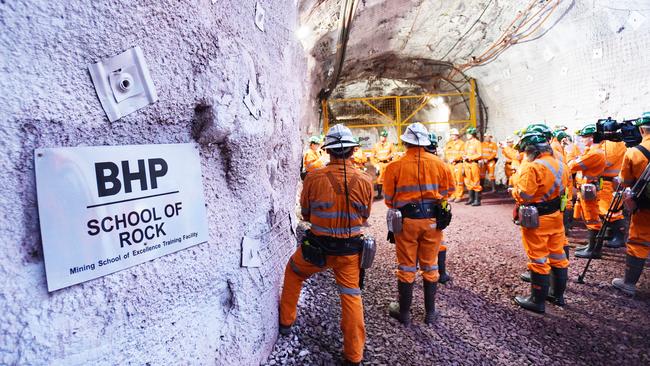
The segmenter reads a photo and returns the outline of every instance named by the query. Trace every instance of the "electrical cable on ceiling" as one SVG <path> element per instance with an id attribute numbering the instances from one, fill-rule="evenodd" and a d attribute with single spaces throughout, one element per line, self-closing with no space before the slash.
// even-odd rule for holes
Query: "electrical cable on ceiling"
<path id="1" fill-rule="evenodd" d="M 474 27 L 481 19 L 485 13 L 488 7 L 492 4 L 493 0 L 489 0 L 491 1 L 485 6 L 483 10 L 479 16 L 476 20 L 470 27 L 454 44 L 445 54 L 445 55 L 439 58 L 440 60 L 444 60 L 455 48 Z"/>

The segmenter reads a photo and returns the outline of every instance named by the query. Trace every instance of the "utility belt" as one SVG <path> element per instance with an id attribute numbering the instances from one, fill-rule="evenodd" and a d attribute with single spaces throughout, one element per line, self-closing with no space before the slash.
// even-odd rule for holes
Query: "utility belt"
<path id="1" fill-rule="evenodd" d="M 516 206 L 513 215 L 513 222 L 516 224 L 526 228 L 539 228 L 539 216 L 549 215 L 561 210 L 562 202 L 562 197 L 558 196 L 557 198 L 548 201 L 537 203 Z"/>
<path id="2" fill-rule="evenodd" d="M 480 159 L 465 159 L 464 162 L 467 163 L 478 163 Z"/>
<path id="3" fill-rule="evenodd" d="M 417 219 L 423 219 L 436 218 L 436 230 L 444 230 L 450 224 L 452 217 L 451 207 L 447 202 L 441 203 L 434 202 L 432 203 L 410 203 L 396 210 L 391 208 L 387 214 L 387 220 L 389 228 L 389 241 L 393 242 L 391 239 L 391 234 L 397 234 L 401 232 L 401 224 L 402 218 Z"/>
<path id="4" fill-rule="evenodd" d="M 463 162 L 463 160 L 454 160 L 451 164 L 453 165 L 462 164 Z"/>
<path id="5" fill-rule="evenodd" d="M 370 268 L 372 264 L 376 250 L 376 245 L 375 241 L 372 237 L 361 235 L 348 238 L 339 238 L 327 236 L 318 236 L 307 230 L 301 246 L 303 257 L 306 261 L 319 267 L 324 267 L 326 263 L 326 256 L 341 256 L 361 254 L 360 268 L 365 269 Z"/>
<path id="6" fill-rule="evenodd" d="M 389 159 L 383 160 L 379 159 L 377 160 L 381 163 L 388 163 L 392 160 Z"/>
<path id="7" fill-rule="evenodd" d="M 614 176 L 610 177 L 604 176 L 601 177 L 601 178 L 603 181 L 614 182 L 614 180 L 618 177 Z"/>

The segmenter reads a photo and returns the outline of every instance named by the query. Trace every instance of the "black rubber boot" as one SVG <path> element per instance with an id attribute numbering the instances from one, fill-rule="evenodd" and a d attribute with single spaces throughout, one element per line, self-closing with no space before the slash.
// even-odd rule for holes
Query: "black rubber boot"
<path id="1" fill-rule="evenodd" d="M 626 266 L 624 278 L 616 278 L 612 281 L 612 285 L 616 288 L 620 290 L 629 295 L 633 296 L 636 291 L 636 285 L 642 273 L 646 260 L 644 259 L 635 257 L 628 254 L 626 257 Z"/>
<path id="2" fill-rule="evenodd" d="M 491 193 L 496 193 L 496 181 L 494 180 L 490 180 Z"/>
<path id="3" fill-rule="evenodd" d="M 611 248 L 620 248 L 625 246 L 625 220 L 620 219 L 609 224 L 612 234 L 611 239 L 606 242 L 604 246 Z"/>
<path id="4" fill-rule="evenodd" d="M 382 190 L 383 185 L 378 184 L 376 185 L 377 189 L 377 194 L 375 198 L 373 199 L 378 200 L 383 199 Z"/>
<path id="5" fill-rule="evenodd" d="M 357 366 L 362 364 L 359 362 L 353 362 L 346 359 L 344 359 L 342 363 L 342 366 Z"/>
<path id="6" fill-rule="evenodd" d="M 402 324 L 406 325 L 410 324 L 410 310 L 412 299 L 413 283 L 409 283 L 398 281 L 398 303 L 391 303 L 389 306 L 389 315 L 394 318 L 401 322 Z"/>
<path id="7" fill-rule="evenodd" d="M 472 202 L 472 206 L 481 206 L 481 192 L 474 192 L 474 201 Z"/>
<path id="8" fill-rule="evenodd" d="M 531 276 L 530 271 L 526 271 L 520 275 L 520 279 L 524 282 L 530 283 L 531 281 Z"/>
<path id="9" fill-rule="evenodd" d="M 518 296 L 514 299 L 515 303 L 524 309 L 539 313 L 545 313 L 545 303 L 549 289 L 549 275 L 542 275 L 531 271 L 531 293 L 528 297 Z"/>
<path id="10" fill-rule="evenodd" d="M 564 296 L 563 296 L 566 289 L 568 278 L 568 268 L 559 268 L 551 267 L 551 283 L 549 294 L 547 298 L 548 300 L 556 305 L 560 306 L 564 306 L 565 304 Z"/>
<path id="11" fill-rule="evenodd" d="M 279 324 L 279 334 L 283 336 L 286 336 L 290 334 L 291 332 L 292 327 L 291 325 L 287 326 L 285 326 L 281 324 Z"/>
<path id="12" fill-rule="evenodd" d="M 437 283 L 423 280 L 424 292 L 425 314 L 424 321 L 427 325 L 433 323 L 436 317 L 435 306 L 435 297 L 437 289 Z"/>
<path id="13" fill-rule="evenodd" d="M 474 200 L 474 196 L 475 192 L 471 190 L 469 190 L 468 193 L 468 199 L 465 205 L 470 205 L 472 204 Z"/>
<path id="14" fill-rule="evenodd" d="M 444 251 L 439 251 L 438 256 L 438 264 L 439 278 L 438 282 L 442 284 L 446 283 L 452 279 L 448 274 L 446 270 L 446 250 Z"/>
<path id="15" fill-rule="evenodd" d="M 588 247 L 583 250 L 575 252 L 575 257 L 580 258 L 584 258 L 601 259 L 601 248 L 596 248 L 596 237 L 599 231 L 595 230 L 589 230 L 589 238 Z"/>

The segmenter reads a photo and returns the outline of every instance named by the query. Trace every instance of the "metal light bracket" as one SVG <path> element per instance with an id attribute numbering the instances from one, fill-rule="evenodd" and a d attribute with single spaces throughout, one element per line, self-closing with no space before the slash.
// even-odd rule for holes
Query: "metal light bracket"
<path id="1" fill-rule="evenodd" d="M 89 71 L 99 99 L 106 114 L 111 122 L 157 101 L 158 96 L 141 49 L 137 46 L 120 54 L 93 64 L 89 66 Z"/>

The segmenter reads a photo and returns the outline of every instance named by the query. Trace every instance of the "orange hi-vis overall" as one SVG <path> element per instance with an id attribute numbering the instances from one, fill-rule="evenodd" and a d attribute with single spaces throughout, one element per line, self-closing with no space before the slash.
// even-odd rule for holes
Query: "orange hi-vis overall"
<path id="1" fill-rule="evenodd" d="M 359 147 L 353 154 L 352 159 L 354 166 L 358 168 L 358 169 L 362 169 L 364 168 L 367 161 L 368 160 L 363 150 Z"/>
<path id="2" fill-rule="evenodd" d="M 302 216 L 311 223 L 311 232 L 318 236 L 327 236 L 339 238 L 347 238 L 361 235 L 361 228 L 365 223 L 370 214 L 373 193 L 371 178 L 363 172 L 357 169 L 348 161 L 346 167 L 349 197 L 349 219 L 347 208 L 343 178 L 343 164 L 341 160 L 334 160 L 324 168 L 308 174 L 304 182 L 300 200 Z M 339 289 L 342 311 L 341 327 L 344 340 L 344 356 L 353 363 L 362 361 L 365 338 L 365 329 L 361 291 L 359 287 L 360 271 L 360 254 L 336 256 L 326 255 L 326 268 L 321 268 L 305 261 L 300 246 L 291 257 L 286 267 L 284 282 L 280 305 L 280 324 L 287 326 L 293 324 L 296 318 L 297 305 L 303 281 L 312 275 L 328 268 L 332 269 Z M 347 234 L 349 225 L 351 235 Z"/>
<path id="3" fill-rule="evenodd" d="M 507 184 L 512 186 L 511 177 L 514 172 L 513 164 L 517 166 L 519 165 L 520 154 L 517 150 L 512 147 L 508 146 L 504 146 L 502 149 L 502 154 L 505 159 L 505 163 L 504 167 L 507 180 Z"/>
<path id="4" fill-rule="evenodd" d="M 480 171 L 478 162 L 482 157 L 482 149 L 481 142 L 474 137 L 465 142 L 464 157 L 465 162 L 464 169 L 465 184 L 468 190 L 479 192 L 483 189 L 480 184 Z"/>
<path id="5" fill-rule="evenodd" d="M 615 187 L 613 180 L 616 177 L 620 174 L 622 163 L 627 149 L 624 142 L 603 141 L 600 148 L 604 151 L 606 163 L 604 172 L 602 174 L 603 181 L 601 190 L 599 192 L 599 214 L 604 218 L 607 214 L 613 198 Z M 624 218 L 622 210 L 613 213 L 609 222 L 613 222 Z"/>
<path id="6" fill-rule="evenodd" d="M 578 180 L 578 184 L 592 183 L 598 186 L 600 176 L 604 173 L 606 162 L 604 153 L 600 148 L 600 144 L 593 144 L 578 158 L 569 162 L 569 166 L 571 173 L 582 171 L 582 178 Z M 586 201 L 578 190 L 578 200 L 574 209 L 574 217 L 582 219 L 589 230 L 600 230 L 602 223 L 599 217 L 599 199 L 590 201 Z"/>
<path id="7" fill-rule="evenodd" d="M 377 184 L 383 184 L 385 168 L 388 163 L 392 160 L 394 152 L 394 145 L 387 140 L 384 143 L 380 141 L 375 144 L 372 151 L 372 160 L 373 164 L 377 166 Z"/>
<path id="8" fill-rule="evenodd" d="M 480 175 L 483 180 L 486 176 L 490 180 L 495 180 L 495 171 L 496 161 L 498 150 L 497 144 L 494 142 L 482 142 L 482 159 L 486 162 L 482 167 Z"/>
<path id="9" fill-rule="evenodd" d="M 386 178 L 384 183 L 385 197 L 385 202 L 388 207 L 398 209 L 410 203 L 438 203 L 443 201 L 454 189 L 451 171 L 447 165 L 435 155 L 427 153 L 422 147 L 410 147 L 404 157 L 388 165 L 386 171 Z M 395 234 L 397 261 L 398 265 L 397 277 L 400 282 L 413 283 L 415 279 L 418 266 L 425 281 L 437 282 L 439 278 L 438 267 L 438 254 L 442 239 L 442 231 L 436 229 L 436 218 L 415 219 L 403 218 L 402 232 Z M 419 179 L 418 176 L 418 159 L 419 161 Z"/>
<path id="10" fill-rule="evenodd" d="M 315 170 L 323 168 L 324 164 L 322 158 L 322 151 L 320 150 L 315 151 L 309 148 L 305 153 L 303 157 L 303 165 L 307 173 L 311 172 Z"/>
<path id="11" fill-rule="evenodd" d="M 567 164 L 566 154 L 565 153 L 564 148 L 558 140 L 554 137 L 551 141 L 550 144 L 553 150 L 555 158 L 561 161 L 565 164 Z"/>
<path id="12" fill-rule="evenodd" d="M 453 179 L 455 186 L 454 192 L 450 198 L 462 198 L 464 189 L 464 176 L 463 165 L 464 143 L 462 140 L 458 139 L 454 141 L 450 140 L 445 146 L 444 153 L 445 158 L 452 172 Z"/>
<path id="13" fill-rule="evenodd" d="M 650 259 L 650 208 L 641 208 L 632 213 L 628 241 L 626 245 L 628 255 L 642 259 Z M 620 176 L 625 186 L 633 186 L 645 169 L 646 165 L 649 163 L 641 151 L 635 148 L 629 148 L 625 154 L 621 169 Z M 650 151 L 650 136 L 644 136 L 641 145 Z"/>
<path id="14" fill-rule="evenodd" d="M 567 166 L 548 152 L 542 154 L 536 159 L 521 166 L 516 184 L 513 188 L 512 195 L 519 204 L 528 204 L 546 202 L 557 198 L 563 194 L 565 188 L 569 183 L 570 174 Z M 550 274 L 551 267 L 560 268 L 568 268 L 569 262 L 564 251 L 567 240 L 565 236 L 563 221 L 563 213 L 558 210 L 553 213 L 539 216 L 539 228 L 521 228 L 523 245 L 529 260 L 528 267 L 531 271 L 540 274 Z"/>

